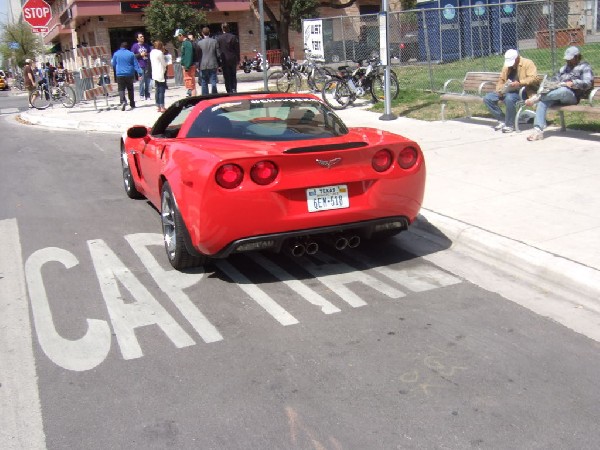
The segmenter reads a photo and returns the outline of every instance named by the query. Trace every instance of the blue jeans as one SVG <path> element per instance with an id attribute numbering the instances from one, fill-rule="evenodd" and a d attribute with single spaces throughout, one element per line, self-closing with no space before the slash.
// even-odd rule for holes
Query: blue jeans
<path id="1" fill-rule="evenodd" d="M 548 108 L 549 107 L 556 104 L 569 105 L 577 104 L 577 99 L 572 90 L 567 87 L 560 87 L 554 90 L 553 90 L 546 94 L 542 94 L 540 101 L 537 106 L 535 119 L 534 120 L 534 126 L 543 130 L 546 126 L 546 116 Z"/>
<path id="2" fill-rule="evenodd" d="M 498 104 L 500 100 L 500 95 L 496 92 L 491 92 L 486 94 L 483 100 L 485 105 L 496 120 L 500 122 L 504 122 L 506 126 L 515 127 L 516 104 L 520 99 L 519 92 L 512 92 L 504 94 L 503 100 L 506 106 L 506 113 L 504 114 Z"/>
<path id="3" fill-rule="evenodd" d="M 158 107 L 164 107 L 165 105 L 165 97 L 166 85 L 166 81 L 164 82 L 155 81 L 155 102 Z"/>
<path id="4" fill-rule="evenodd" d="M 151 75 L 149 74 L 145 74 L 145 73 L 139 76 L 139 91 L 140 99 L 149 98 L 150 98 L 150 91 Z"/>
<path id="5" fill-rule="evenodd" d="M 209 82 L 211 86 L 211 93 L 216 95 L 217 91 L 217 68 L 213 69 L 204 69 L 200 71 L 201 75 L 201 78 L 199 82 L 201 86 L 201 95 L 208 95 L 209 93 L 208 86 Z"/>

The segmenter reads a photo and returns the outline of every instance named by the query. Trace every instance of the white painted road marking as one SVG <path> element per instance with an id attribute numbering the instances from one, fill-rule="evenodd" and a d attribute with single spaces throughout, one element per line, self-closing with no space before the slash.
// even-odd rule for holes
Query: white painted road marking
<path id="1" fill-rule="evenodd" d="M 195 285 L 202 280 L 204 274 L 189 274 L 172 270 L 166 271 L 162 268 L 154 256 L 146 247 L 153 246 L 165 246 L 161 234 L 151 233 L 140 233 L 124 236 L 161 289 L 171 300 L 206 343 L 223 340 L 222 334 L 217 330 L 193 303 L 183 290 Z"/>
<path id="2" fill-rule="evenodd" d="M 0 446 L 3 450 L 24 449 L 46 449 L 46 444 L 43 426 L 32 339 L 31 325 L 29 315 L 19 233 L 16 219 L 0 220 L 0 248 L 2 252 L 0 259 L 0 373 L 2 377 L 0 391 Z"/>
<path id="3" fill-rule="evenodd" d="M 219 260 L 216 265 L 224 273 L 234 282 L 268 313 L 280 323 L 285 326 L 290 325 L 297 324 L 298 320 L 291 315 L 266 293 L 253 283 L 226 260 Z"/>

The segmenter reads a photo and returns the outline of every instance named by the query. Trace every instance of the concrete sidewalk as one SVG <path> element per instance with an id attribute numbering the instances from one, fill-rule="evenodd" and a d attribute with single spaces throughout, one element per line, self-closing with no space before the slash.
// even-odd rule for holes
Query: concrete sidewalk
<path id="1" fill-rule="evenodd" d="M 474 119 L 428 122 L 405 118 L 388 121 L 380 121 L 380 114 L 367 111 L 359 106 L 337 112 L 349 126 L 370 126 L 402 134 L 418 142 L 425 154 L 428 171 L 426 194 L 422 212 L 423 220 L 414 228 L 428 231 L 432 225 L 448 237 L 454 245 L 461 244 L 485 254 L 494 252 L 496 257 L 510 264 L 564 286 L 572 287 L 600 299 L 600 134 L 569 130 L 564 134 L 557 128 L 548 130 L 545 140 L 533 142 L 525 140 L 530 126 L 526 125 L 522 133 L 503 134 L 492 130 L 492 121 Z M 44 111 L 31 110 L 20 115 L 24 121 L 46 127 L 121 133 L 134 124 L 151 125 L 159 115 L 153 101 L 137 102 L 137 108 L 131 111 L 110 110 L 96 111 L 92 102 L 79 103 L 72 110 L 56 105 Z M 183 87 L 172 87 L 167 90 L 166 106 L 185 95 Z M 237 91 L 262 90 L 263 81 L 240 81 Z"/>

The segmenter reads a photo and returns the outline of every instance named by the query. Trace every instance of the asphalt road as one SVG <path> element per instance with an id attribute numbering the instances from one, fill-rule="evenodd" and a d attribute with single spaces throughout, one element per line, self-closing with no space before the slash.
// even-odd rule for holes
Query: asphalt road
<path id="1" fill-rule="evenodd" d="M 326 249 L 311 258 L 263 253 L 233 257 L 189 274 L 174 273 L 169 267 L 161 244 L 159 215 L 147 202 L 128 200 L 122 186 L 117 135 L 54 131 L 18 124 L 8 115 L 0 119 L 2 194 L 0 198 L 0 374 L 0 448 L 95 449 L 439 449 L 496 448 L 543 449 L 559 448 L 596 449 L 600 436 L 597 420 L 600 415 L 600 345 L 513 302 L 512 295 L 538 295 L 542 301 L 551 294 L 506 278 L 501 284 L 511 289 L 486 290 L 471 282 L 494 272 L 477 262 L 452 259 L 445 243 L 430 244 L 410 233 L 384 244 L 366 245 L 342 253 Z"/>

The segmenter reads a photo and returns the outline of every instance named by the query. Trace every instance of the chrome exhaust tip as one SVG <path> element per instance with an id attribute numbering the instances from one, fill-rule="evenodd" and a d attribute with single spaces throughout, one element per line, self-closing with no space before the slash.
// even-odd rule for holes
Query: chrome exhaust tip
<path id="1" fill-rule="evenodd" d="M 302 244 L 298 242 L 291 244 L 290 250 L 291 254 L 296 257 L 300 257 L 304 255 L 306 251 L 306 247 Z"/>
<path id="2" fill-rule="evenodd" d="M 334 245 L 337 250 L 344 250 L 348 245 L 348 241 L 346 237 L 340 236 L 335 239 L 335 241 Z"/>
<path id="3" fill-rule="evenodd" d="M 359 246 L 361 242 L 361 238 L 357 235 L 353 235 L 348 238 L 348 244 L 347 244 L 349 248 L 355 248 Z"/>
<path id="4" fill-rule="evenodd" d="M 305 244 L 305 248 L 306 254 L 311 255 L 313 255 L 317 253 L 319 249 L 319 246 L 317 242 L 313 241 L 310 241 Z"/>

